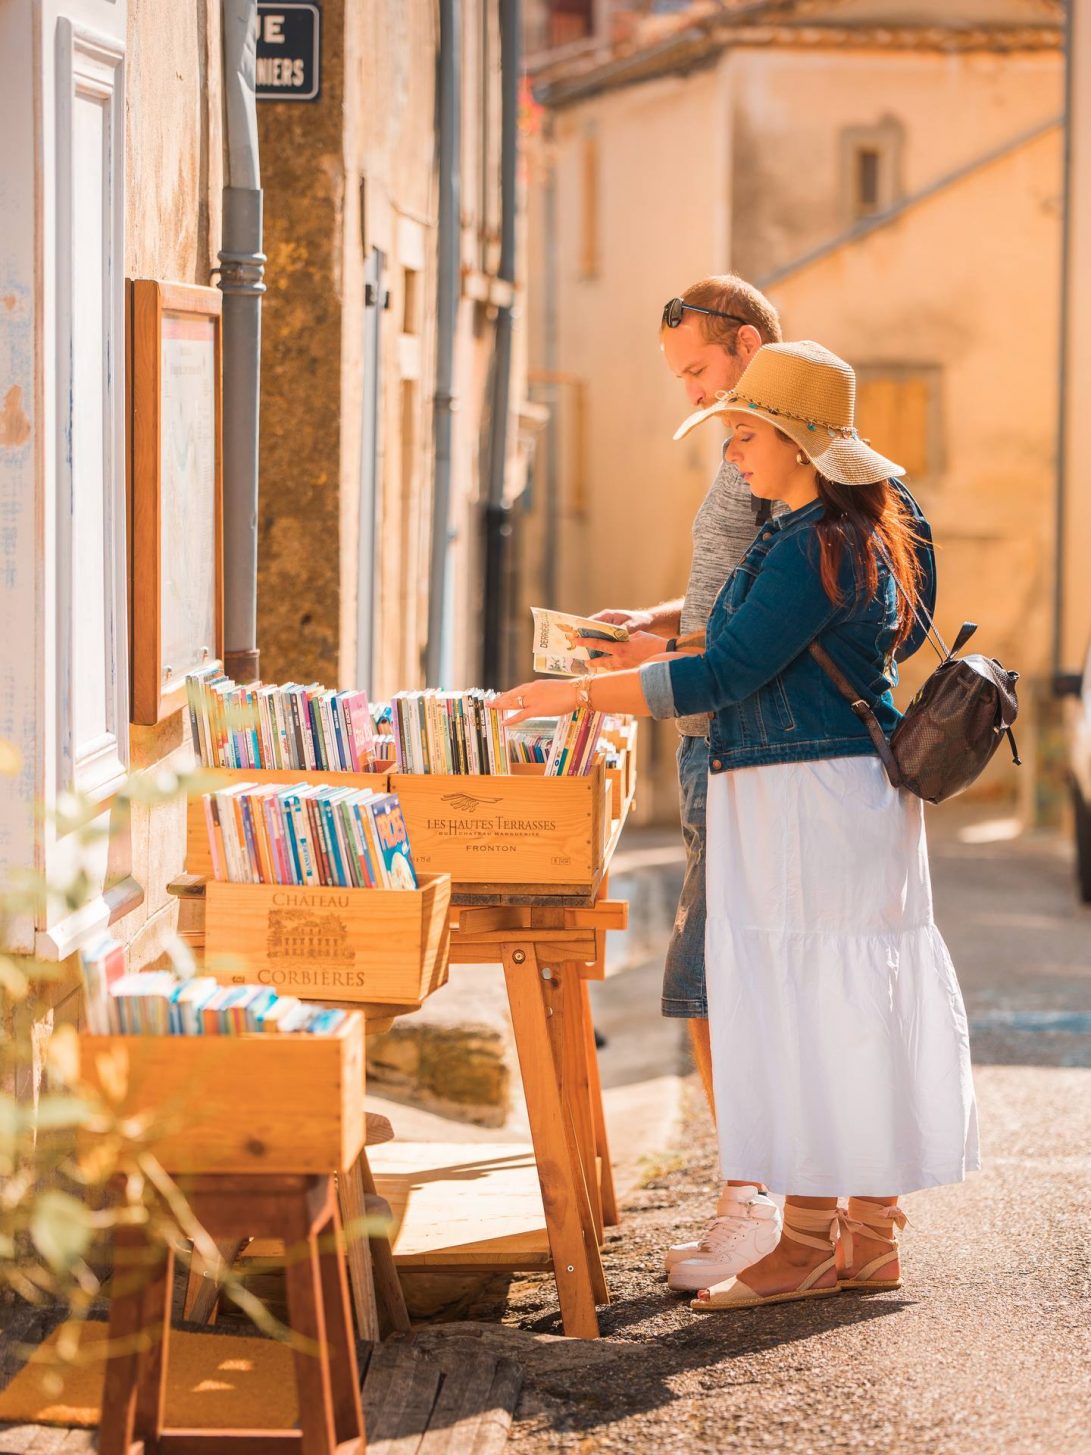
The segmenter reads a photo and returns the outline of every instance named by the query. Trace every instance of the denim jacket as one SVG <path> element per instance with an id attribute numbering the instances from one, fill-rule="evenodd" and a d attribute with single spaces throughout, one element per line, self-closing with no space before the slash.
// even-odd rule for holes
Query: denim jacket
<path id="1" fill-rule="evenodd" d="M 766 523 L 719 593 L 708 622 L 705 653 L 644 666 L 640 681 L 653 716 L 660 718 L 704 712 L 710 713 L 710 772 L 751 766 L 876 753 L 866 728 L 806 649 L 816 638 L 872 708 L 888 736 L 901 718 L 890 693 L 898 678 L 892 649 L 897 621 L 897 589 L 889 569 L 880 561 L 878 591 L 869 599 L 858 599 L 853 560 L 846 549 L 840 571 L 841 605 L 829 600 L 821 581 L 816 526 L 826 509 L 818 500 Z M 935 568 L 930 529 L 908 491 L 899 486 L 915 518 L 922 575 L 921 604 L 931 615 L 935 599 Z M 923 644 L 926 630 L 918 623 L 896 654 L 903 661 Z"/>

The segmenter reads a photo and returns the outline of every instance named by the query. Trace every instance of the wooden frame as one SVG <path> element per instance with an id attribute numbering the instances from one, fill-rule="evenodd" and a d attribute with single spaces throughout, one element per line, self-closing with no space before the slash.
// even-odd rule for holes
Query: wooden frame
<path id="1" fill-rule="evenodd" d="M 129 495 L 132 549 L 130 581 L 130 631 L 132 663 L 132 721 L 152 726 L 185 705 L 185 673 L 223 655 L 222 402 L 222 296 L 217 289 L 133 279 L 129 291 L 129 355 L 130 423 Z M 174 576 L 164 564 L 184 558 L 171 549 L 171 531 L 178 528 L 178 509 L 186 505 L 186 493 L 165 500 L 173 475 L 164 480 L 164 430 L 170 431 L 171 406 L 185 414 L 186 402 L 175 393 L 168 395 L 172 380 L 164 371 L 165 344 L 212 344 L 212 469 L 207 484 L 212 499 L 203 498 L 190 515 L 203 523 L 210 503 L 213 563 L 207 575 L 208 593 L 187 569 Z M 164 631 L 178 632 L 177 622 L 195 620 L 195 640 L 164 643 Z M 169 606 L 181 590 L 191 593 L 197 589 L 198 612 L 189 598 Z M 194 352 L 187 373 L 202 365 Z M 176 389 L 182 376 L 181 371 L 173 380 Z"/>

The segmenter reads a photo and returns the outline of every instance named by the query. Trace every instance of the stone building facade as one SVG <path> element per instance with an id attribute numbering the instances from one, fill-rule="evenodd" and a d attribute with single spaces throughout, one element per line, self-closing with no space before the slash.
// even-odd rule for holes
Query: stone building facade
<path id="1" fill-rule="evenodd" d="M 558 603 L 575 610 L 641 605 L 681 594 L 687 575 L 692 517 L 715 468 L 722 436 L 711 426 L 674 445 L 670 435 L 689 407 L 659 355 L 658 324 L 662 303 L 704 274 L 737 270 L 767 291 L 782 313 L 786 337 L 816 337 L 859 369 L 861 430 L 906 466 L 940 541 L 940 623 L 950 634 L 964 618 L 979 621 L 981 647 L 1023 670 L 1028 736 L 1046 696 L 1051 652 L 1063 97 L 1063 7 L 1051 0 L 919 0 L 804 0 L 763 5 L 607 6 L 583 38 L 527 57 L 539 109 L 530 167 L 531 387 L 555 408 L 541 474 L 554 488 L 538 491 L 524 564 L 529 597 L 549 571 Z M 1091 585 L 1073 578 L 1071 613 L 1091 621 Z M 656 811 L 673 813 L 669 774 L 655 775 L 665 786 Z M 662 755 L 672 747 L 669 730 L 645 735 Z M 910 689 L 928 665 L 922 653 L 905 676 Z M 1010 783 L 999 764 L 989 783 Z M 535 544 L 552 539 L 548 560 Z"/>
<path id="2" fill-rule="evenodd" d="M 431 0 L 384 0 L 368 6 L 325 0 L 322 93 L 314 104 L 262 102 L 259 117 L 268 258 L 264 315 L 259 614 L 263 676 L 363 685 L 379 696 L 422 685 L 428 622 L 436 379 L 439 195 L 436 85 L 441 37 L 440 8 Z M 501 222 L 501 43 L 498 5 L 467 0 L 459 7 L 461 226 L 458 305 L 454 347 L 453 456 L 443 678 L 446 685 L 468 686 L 480 680 L 482 587 L 481 534 L 497 313 L 513 292 L 498 276 Z M 510 392 L 509 464 L 513 492 L 521 475 L 520 421 L 525 390 L 518 348 Z"/>

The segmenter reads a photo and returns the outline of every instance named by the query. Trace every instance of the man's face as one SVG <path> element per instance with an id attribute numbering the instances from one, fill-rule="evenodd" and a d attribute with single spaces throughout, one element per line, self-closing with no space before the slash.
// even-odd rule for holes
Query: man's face
<path id="1" fill-rule="evenodd" d="M 667 365 L 683 385 L 690 404 L 693 408 L 702 408 L 715 402 L 717 394 L 735 387 L 747 361 L 742 352 L 732 357 L 723 345 L 706 341 L 699 324 L 689 315 L 677 328 L 661 330 L 661 345 Z"/>

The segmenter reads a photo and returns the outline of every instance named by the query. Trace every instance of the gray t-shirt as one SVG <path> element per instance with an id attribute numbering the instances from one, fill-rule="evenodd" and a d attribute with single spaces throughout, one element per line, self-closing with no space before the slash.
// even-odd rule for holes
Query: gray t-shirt
<path id="1" fill-rule="evenodd" d="M 754 497 L 735 466 L 725 459 L 695 517 L 692 529 L 693 548 L 691 570 L 680 616 L 680 636 L 704 629 L 720 590 L 753 541 L 758 529 L 761 507 L 766 503 Z M 709 728 L 708 714 L 678 718 L 677 725 L 682 736 L 707 736 Z M 786 508 L 777 501 L 772 509 L 777 515 Z"/>

